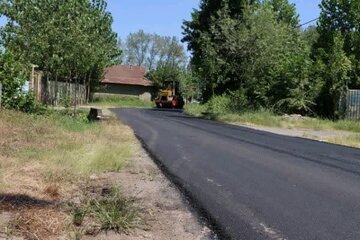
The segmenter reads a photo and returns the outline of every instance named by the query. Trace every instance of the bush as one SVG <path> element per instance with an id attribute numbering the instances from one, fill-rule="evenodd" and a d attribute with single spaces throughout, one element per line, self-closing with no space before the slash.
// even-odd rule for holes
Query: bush
<path id="1" fill-rule="evenodd" d="M 243 89 L 239 89 L 239 90 L 231 92 L 231 90 L 229 93 L 232 103 L 230 107 L 233 113 L 234 112 L 243 112 L 248 109 L 248 102 L 245 90 Z"/>
<path id="2" fill-rule="evenodd" d="M 47 111 L 46 106 L 45 106 L 39 103 L 37 103 L 32 93 L 26 93 L 20 92 L 10 98 L 5 98 L 4 101 L 3 105 L 5 108 L 12 109 L 20 111 L 27 113 L 39 114 L 43 114 Z"/>
<path id="3" fill-rule="evenodd" d="M 228 94 L 224 94 L 220 96 L 215 96 L 210 99 L 206 104 L 207 108 L 207 112 L 217 115 L 219 114 L 236 113 L 242 112 L 246 110 L 248 107 L 248 102 L 247 98 L 245 94 L 245 90 L 241 89 L 240 90 L 234 91 L 229 91 L 229 93 Z"/>
<path id="4" fill-rule="evenodd" d="M 206 104 L 206 111 L 212 114 L 223 114 L 231 112 L 232 108 L 232 102 L 231 98 L 227 95 L 223 94 L 225 95 L 217 96 L 215 96 L 210 99 Z"/>

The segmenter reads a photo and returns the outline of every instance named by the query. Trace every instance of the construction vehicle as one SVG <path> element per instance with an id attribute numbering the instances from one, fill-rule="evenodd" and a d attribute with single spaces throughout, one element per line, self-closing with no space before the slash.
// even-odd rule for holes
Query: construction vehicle
<path id="1" fill-rule="evenodd" d="M 168 81 L 163 84 L 164 88 L 160 89 L 158 97 L 155 100 L 156 106 L 159 108 L 173 108 L 182 109 L 184 105 L 184 101 L 180 94 L 179 93 L 178 86 L 178 82 L 172 81 Z"/>

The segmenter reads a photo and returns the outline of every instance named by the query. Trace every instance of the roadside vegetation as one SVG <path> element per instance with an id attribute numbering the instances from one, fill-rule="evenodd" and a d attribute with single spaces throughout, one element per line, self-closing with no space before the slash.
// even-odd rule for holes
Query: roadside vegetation
<path id="1" fill-rule="evenodd" d="M 351 136 L 345 134 L 342 138 L 327 139 L 331 142 L 355 146 L 359 146 L 358 135 L 360 128 L 359 121 L 345 120 L 347 108 L 347 90 L 360 88 L 359 73 L 360 52 L 358 48 L 360 39 L 359 1 L 348 1 L 322 0 L 320 5 L 321 13 L 316 25 L 301 25 L 299 15 L 294 4 L 287 0 L 242 1 L 234 0 L 219 1 L 213 0 L 202 0 L 198 9 L 193 12 L 191 19 L 183 23 L 184 35 L 183 41 L 187 42 L 192 55 L 190 67 L 192 71 L 190 77 L 186 79 L 191 91 L 191 96 L 200 96 L 201 104 L 188 105 L 185 110 L 188 114 L 233 123 L 271 127 L 276 128 L 305 129 L 334 131 L 339 130 L 348 132 Z"/>
<path id="2" fill-rule="evenodd" d="M 97 96 L 89 103 L 91 106 L 108 107 L 130 107 L 147 108 L 151 108 L 155 106 L 153 102 L 145 101 L 135 97 L 117 96 Z"/>
<path id="3" fill-rule="evenodd" d="M 231 100 L 231 107 L 237 111 L 256 111 L 264 109 L 280 114 L 300 114 L 304 116 L 326 118 L 334 120 L 341 119 L 345 116 L 344 100 L 348 89 L 360 89 L 359 75 L 360 71 L 359 65 L 360 57 L 359 45 L 360 38 L 359 1 L 348 1 L 322 0 L 320 5 L 321 13 L 316 25 L 302 26 L 295 5 L 286 0 L 264 0 L 260 1 L 234 0 L 219 1 L 215 0 L 202 0 L 198 9 L 194 11 L 190 20 L 184 22 L 183 27 L 185 35 L 183 41 L 187 42 L 192 55 L 191 63 L 192 75 L 191 80 L 203 102 L 221 102 L 226 107 Z M 349 125 L 345 123 L 336 124 L 324 121 L 318 121 L 330 125 Z"/>
<path id="4" fill-rule="evenodd" d="M 343 131 L 343 136 L 326 138 L 320 140 L 325 140 L 331 143 L 356 147 L 360 147 L 360 121 L 344 120 L 335 120 L 306 117 L 298 115 L 277 114 L 266 109 L 253 111 L 246 110 L 242 112 L 236 111 L 226 110 L 222 104 L 218 107 L 209 105 L 214 102 L 211 101 L 206 104 L 190 104 L 186 105 L 184 110 L 186 114 L 198 117 L 237 125 L 241 125 L 255 127 L 268 127 L 276 129 L 279 128 L 299 130 L 330 131 Z M 304 134 L 302 137 L 314 139 L 319 139 L 319 137 L 312 134 Z"/>
<path id="5" fill-rule="evenodd" d="M 276 114 L 268 110 L 247 111 L 235 113 L 237 112 L 210 112 L 207 104 L 203 105 L 199 104 L 190 104 L 185 107 L 185 113 L 195 116 L 232 123 L 237 123 L 270 127 L 293 128 L 302 128 L 316 130 L 339 130 L 360 133 L 360 121 L 342 120 L 334 121 L 327 119 L 304 117 L 300 115 L 293 115 L 293 118 L 289 115 L 282 115 Z"/>
<path id="6" fill-rule="evenodd" d="M 65 111 L 59 112 L 47 111 L 45 115 L 32 115 L 10 110 L 0 110 L 0 117 L 0 209 L 0 217 L 3 212 L 10 212 L 12 217 L 9 225 L 1 226 L 0 233 L 10 236 L 20 235 L 28 239 L 53 239 L 60 236 L 88 234 L 96 234 L 103 230 L 126 231 L 138 221 L 139 217 L 131 199 L 124 197 L 118 189 L 107 186 L 96 191 L 91 186 L 91 177 L 104 172 L 117 172 L 125 167 L 134 154 L 135 139 L 131 130 L 114 119 L 98 123 L 88 122 L 85 113 L 78 113 L 76 119 Z"/>

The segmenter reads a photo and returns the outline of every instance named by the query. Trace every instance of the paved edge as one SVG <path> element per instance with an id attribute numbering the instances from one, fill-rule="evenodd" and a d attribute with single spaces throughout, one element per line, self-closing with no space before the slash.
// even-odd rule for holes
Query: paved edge
<path id="1" fill-rule="evenodd" d="M 214 232 L 215 236 L 214 235 L 214 240 L 224 239 L 231 239 L 231 237 L 221 228 L 217 222 L 196 199 L 192 196 L 191 192 L 186 189 L 183 185 L 178 177 L 171 173 L 168 169 L 159 159 L 148 147 L 142 139 L 135 133 L 134 133 L 137 139 L 138 139 L 142 146 L 149 155 L 154 162 L 163 173 L 168 180 L 177 187 L 180 192 L 184 197 L 188 204 L 195 214 L 196 217 L 198 217 L 199 221 L 203 222 L 210 230 Z"/>

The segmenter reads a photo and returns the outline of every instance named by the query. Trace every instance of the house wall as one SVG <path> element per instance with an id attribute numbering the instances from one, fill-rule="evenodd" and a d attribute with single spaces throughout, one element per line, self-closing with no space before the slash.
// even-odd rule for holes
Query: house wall
<path id="1" fill-rule="evenodd" d="M 150 101 L 152 100 L 152 96 L 154 89 L 153 87 L 149 86 L 126 85 L 123 84 L 101 84 L 101 85 L 100 89 L 96 92 L 96 95 L 120 95 L 124 96 L 137 97 L 143 100 Z"/>

